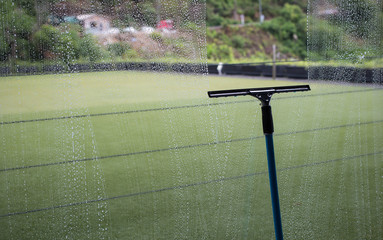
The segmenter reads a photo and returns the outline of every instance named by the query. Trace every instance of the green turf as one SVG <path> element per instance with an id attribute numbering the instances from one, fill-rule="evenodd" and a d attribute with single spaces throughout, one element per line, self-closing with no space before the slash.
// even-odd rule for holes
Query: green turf
<path id="1" fill-rule="evenodd" d="M 274 239 L 264 140 L 262 135 L 259 102 L 249 97 L 207 99 L 206 90 L 299 84 L 303 82 L 260 80 L 252 78 L 212 77 L 175 74 L 127 72 L 104 72 L 50 76 L 8 77 L 0 79 L 0 183 L 0 239 L 262 239 Z M 383 233 L 383 144 L 383 95 L 381 89 L 361 86 L 310 83 L 312 92 L 274 95 L 272 102 L 275 125 L 275 144 L 283 226 L 286 239 L 382 239 Z"/>

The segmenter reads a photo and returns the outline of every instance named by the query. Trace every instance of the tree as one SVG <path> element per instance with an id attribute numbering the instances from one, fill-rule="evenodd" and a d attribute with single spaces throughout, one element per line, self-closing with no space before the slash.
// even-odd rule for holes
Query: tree
<path id="1" fill-rule="evenodd" d="M 67 64 L 74 60 L 78 58 L 80 54 L 80 38 L 76 29 L 72 29 L 70 24 L 62 26 L 64 31 L 61 31 L 61 29 L 54 27 L 50 25 L 43 25 L 33 36 L 33 42 L 37 60 L 38 59 L 43 59 L 48 58 L 61 60 Z"/>
<path id="2" fill-rule="evenodd" d="M 284 47 L 289 51 L 298 55 L 299 57 L 304 58 L 306 57 L 306 41 L 307 37 L 306 24 L 306 20 L 305 15 L 302 10 L 299 6 L 286 3 L 280 11 L 280 16 L 272 19 L 262 24 L 262 28 L 268 31 L 272 34 L 277 37 L 279 41 L 283 42 Z"/>
<path id="3" fill-rule="evenodd" d="M 0 60 L 18 59 L 25 60 L 30 59 L 30 38 L 34 27 L 36 22 L 35 18 L 33 16 L 29 15 L 22 9 L 15 6 L 10 0 L 2 1 L 2 6 L 0 10 L 1 19 L 0 24 Z"/>

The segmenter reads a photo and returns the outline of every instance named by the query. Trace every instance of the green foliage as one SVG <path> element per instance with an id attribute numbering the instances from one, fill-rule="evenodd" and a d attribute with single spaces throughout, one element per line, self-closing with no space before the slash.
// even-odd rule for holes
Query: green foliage
<path id="1" fill-rule="evenodd" d="M 100 59 L 103 55 L 103 53 L 101 47 L 91 35 L 86 35 L 81 39 L 80 44 L 80 56 L 81 56 L 85 58 L 91 62 L 95 62 Z"/>
<path id="2" fill-rule="evenodd" d="M 4 1 L 2 6 L 0 10 L 1 19 L 0 24 L 0 60 L 4 61 L 5 60 L 19 58 L 17 59 L 24 60 L 29 59 L 30 53 L 29 49 L 30 45 L 29 39 L 36 21 L 35 18 L 25 13 L 22 9 L 16 8 L 14 4 L 10 1 Z"/>
<path id="3" fill-rule="evenodd" d="M 11 31 L 15 34 L 22 38 L 27 39 L 32 32 L 34 24 L 35 24 L 35 19 L 32 17 L 26 14 L 21 10 L 20 9 L 16 9 L 13 14 L 15 15 L 11 17 L 11 22 L 7 23 L 8 27 L 7 31 Z"/>
<path id="4" fill-rule="evenodd" d="M 302 58 L 306 58 L 306 33 L 307 35 L 306 26 L 306 20 L 305 15 L 302 11 L 300 7 L 296 5 L 291 5 L 287 3 L 283 7 L 280 12 L 280 16 L 264 22 L 261 27 L 265 30 L 276 36 L 279 41 L 283 42 L 284 48 L 283 50 L 297 55 Z"/>
<path id="5" fill-rule="evenodd" d="M 211 44 L 207 44 L 207 58 L 210 59 L 214 59 L 214 61 L 217 54 L 216 53 L 217 49 L 217 45 L 213 43 L 209 43 Z"/>
<path id="6" fill-rule="evenodd" d="M 298 23 L 304 19 L 305 15 L 302 10 L 299 6 L 286 3 L 282 9 L 281 8 L 280 14 L 283 18 L 290 21 L 294 23 Z"/>
<path id="7" fill-rule="evenodd" d="M 78 26 L 70 24 L 58 28 L 48 25 L 43 25 L 33 36 L 33 42 L 35 49 L 35 53 L 36 59 L 42 60 L 45 59 L 55 59 L 60 60 L 67 64 L 71 62 L 75 61 L 81 57 L 93 62 L 100 60 L 103 57 L 107 55 L 102 48 L 91 35 L 85 35 L 82 39 L 80 36 Z M 126 46 L 120 46 L 115 45 L 108 47 L 113 56 L 122 56 L 126 50 Z"/>
<path id="8" fill-rule="evenodd" d="M 150 32 L 149 36 L 151 39 L 157 42 L 161 42 L 159 43 L 163 42 L 163 38 L 161 34 L 161 33 L 155 31 L 151 33 Z"/>
<path id="9" fill-rule="evenodd" d="M 206 0 L 206 7 L 207 17 L 206 21 L 208 26 L 216 26 L 233 23 L 234 19 L 233 18 L 235 10 L 238 14 L 245 14 L 246 22 L 259 21 L 259 0 L 223 0 L 219 1 L 215 0 Z M 278 16 L 280 10 L 285 3 L 293 4 L 298 5 L 301 9 L 305 10 L 307 4 L 307 0 L 262 0 L 262 13 L 268 18 L 272 18 Z"/>
<path id="10" fill-rule="evenodd" d="M 33 47 L 29 41 L 25 39 L 21 38 L 17 40 L 17 43 L 15 49 L 16 49 L 17 59 L 20 60 L 29 60 L 30 58 L 31 53 L 31 49 L 33 49 Z"/>
<path id="11" fill-rule="evenodd" d="M 124 56 L 128 59 L 135 59 L 139 57 L 139 55 L 136 50 L 132 49 L 130 49 L 126 51 Z"/>
<path id="12" fill-rule="evenodd" d="M 295 5 L 285 4 L 280 12 L 280 16 L 273 19 L 265 22 L 261 25 L 263 29 L 267 30 L 277 37 L 282 40 L 290 40 L 293 36 L 295 34 L 299 36 L 305 36 L 306 30 L 306 22 L 305 15 L 299 7 Z"/>
<path id="13" fill-rule="evenodd" d="M 377 27 L 376 25 L 383 24 L 380 22 L 379 24 L 376 20 L 375 14 L 380 11 L 381 13 L 381 3 L 379 9 L 379 4 L 373 2 L 368 0 L 342 0 L 335 2 L 340 10 L 340 14 L 334 19 L 336 23 L 340 24 L 347 32 L 357 38 L 366 39 L 370 37 L 369 33 L 372 26 L 373 27 Z"/>
<path id="14" fill-rule="evenodd" d="M 359 38 L 355 38 L 355 34 L 349 34 L 348 30 L 342 26 L 334 24 L 326 20 L 310 18 L 310 37 L 308 42 L 309 56 L 310 60 L 318 60 L 335 59 L 346 60 L 350 63 L 356 63 L 361 64 L 366 61 L 371 57 L 373 58 L 380 55 L 382 51 L 381 43 L 368 42 L 360 41 Z"/>
<path id="15" fill-rule="evenodd" d="M 1 18 L 0 24 L 1 30 L 9 31 L 13 34 L 20 35 L 21 37 L 25 37 L 32 32 L 32 29 L 35 23 L 35 19 L 34 17 L 27 14 L 23 9 L 17 8 L 12 4 L 8 3 L 11 1 L 5 1 L 4 5 L 0 10 L 1 15 L 2 19 Z"/>
<path id="16" fill-rule="evenodd" d="M 226 18 L 223 17 L 218 15 L 219 14 L 211 14 L 210 18 L 209 16 L 208 26 L 218 26 L 222 25 L 227 21 Z"/>
<path id="17" fill-rule="evenodd" d="M 193 22 L 188 21 L 183 24 L 182 23 L 181 29 L 184 31 L 194 35 L 204 35 L 205 33 L 205 29 L 201 26 L 200 26 Z"/>
<path id="18" fill-rule="evenodd" d="M 231 42 L 232 42 L 232 46 L 237 49 L 241 49 L 245 47 L 246 43 L 247 42 L 245 38 L 240 35 L 235 35 L 234 37 L 233 35 Z"/>
<path id="19" fill-rule="evenodd" d="M 342 41 L 343 32 L 341 28 L 335 26 L 328 23 L 328 21 L 317 19 L 310 18 L 311 25 L 310 34 L 310 40 L 308 43 L 309 52 L 311 61 L 317 58 L 321 59 L 324 56 L 330 57 L 336 55 L 339 49 L 339 45 Z"/>
<path id="20" fill-rule="evenodd" d="M 56 28 L 50 25 L 44 25 L 34 34 L 33 39 L 34 43 L 38 48 L 42 55 L 44 51 L 55 51 L 55 45 L 58 41 L 59 43 L 60 35 L 60 31 Z"/>
<path id="21" fill-rule="evenodd" d="M 34 34 L 32 39 L 34 47 L 35 47 L 34 58 L 40 60 L 44 59 L 44 55 L 45 57 L 49 52 L 53 52 L 53 46 L 50 45 L 54 38 L 57 42 L 58 34 L 59 34 L 54 27 L 47 25 L 45 25 L 41 27 L 41 29 Z"/>
<path id="22" fill-rule="evenodd" d="M 215 15 L 212 15 L 207 23 L 208 26 L 226 26 L 232 24 L 238 24 L 239 22 L 234 20 L 230 18 L 226 18 L 217 14 L 213 14 Z"/>
<path id="23" fill-rule="evenodd" d="M 68 63 L 78 58 L 80 49 L 80 39 L 76 31 L 68 29 L 64 32 L 60 31 L 61 30 L 50 25 L 43 25 L 33 36 L 33 43 L 35 47 L 37 59 L 43 59 L 49 56 L 52 58 L 57 58 L 67 63 Z"/>
<path id="24" fill-rule="evenodd" d="M 71 26 L 68 31 L 60 26 L 55 30 L 39 29 L 49 10 L 50 5 L 60 2 L 56 0 L 37 1 L 33 0 L 3 0 L 0 12 L 2 18 L 0 36 L 0 60 L 16 59 L 25 60 L 37 60 L 52 59 L 70 62 L 81 58 L 99 60 L 101 55 L 123 56 L 129 53 L 120 46 L 110 46 L 108 49 L 111 54 L 107 54 L 106 49 L 98 45 L 92 46 L 88 39 L 81 39 L 79 35 L 82 29 L 75 29 Z M 95 8 L 107 15 L 113 16 L 111 20 L 120 28 L 130 26 L 139 27 L 145 25 L 154 26 L 159 19 L 173 19 L 176 28 L 182 31 L 203 36 L 205 33 L 197 22 L 202 21 L 201 16 L 189 14 L 196 9 L 203 9 L 204 0 L 193 0 L 179 1 L 169 0 L 157 1 L 153 0 L 141 1 L 130 0 L 126 1 L 106 0 L 91 1 Z M 206 0 L 207 25 L 221 25 L 228 29 L 231 24 L 239 23 L 234 18 L 234 12 L 245 15 L 247 23 L 259 20 L 259 1 L 249 0 Z M 275 31 L 281 36 L 277 40 L 291 38 L 295 32 L 301 32 L 300 25 L 295 23 L 301 14 L 298 10 L 287 7 L 281 9 L 282 4 L 291 2 L 305 8 L 306 0 L 262 0 L 263 14 L 269 19 L 280 14 L 283 19 L 290 19 L 293 24 L 285 24 L 280 31 Z M 248 40 L 243 37 L 243 33 L 228 37 L 229 33 L 225 32 L 215 35 L 221 40 L 213 42 L 217 45 L 215 52 L 222 52 L 229 56 L 247 56 L 254 53 L 247 52 Z M 295 55 L 305 55 L 303 48 L 300 43 L 298 48 L 290 46 L 298 45 L 291 41 L 286 48 Z M 187 56 L 187 45 L 176 42 L 173 49 Z M 159 42 L 165 42 L 167 38 L 155 33 L 149 37 Z M 87 45 L 96 52 L 90 54 L 81 49 L 80 44 Z M 299 40 L 307 38 L 297 35 Z M 51 37 L 41 36 L 41 34 L 52 35 Z M 40 20 L 38 25 L 36 19 L 37 15 Z M 14 28 L 9 31 L 3 27 Z M 91 2 L 85 0 L 84 5 Z M 71 4 L 77 1 L 70 0 Z M 217 47 L 222 44 L 227 46 Z M 139 53 L 135 52 L 133 56 Z"/>
<path id="25" fill-rule="evenodd" d="M 228 62 L 232 61 L 234 57 L 233 50 L 230 46 L 224 45 L 217 45 L 213 43 L 207 45 L 207 57 L 208 59 L 212 59 L 218 61 L 224 61 Z"/>
<path id="26" fill-rule="evenodd" d="M 9 47 L 8 42 L 3 34 L 0 34 L 0 61 L 3 61 L 7 59 L 9 51 Z"/>
<path id="27" fill-rule="evenodd" d="M 231 41 L 230 35 L 229 35 L 224 32 L 220 31 L 219 33 L 218 31 L 216 38 L 217 36 L 217 42 L 218 40 L 221 44 L 231 46 L 232 43 L 232 39 Z"/>
<path id="28" fill-rule="evenodd" d="M 216 39 L 217 37 L 217 31 L 210 29 L 207 31 L 206 30 L 206 35 L 207 39 Z"/>
<path id="29" fill-rule="evenodd" d="M 267 20 L 262 24 L 252 24 L 251 22 L 259 22 L 259 1 L 243 0 L 227 0 L 221 1 L 207 0 L 207 26 L 214 26 L 221 25 L 225 33 L 219 33 L 207 32 L 207 39 L 218 45 L 225 45 L 234 48 L 236 58 L 245 57 L 250 57 L 261 54 L 265 56 L 270 55 L 269 50 L 269 43 L 264 44 L 263 40 L 264 34 L 261 37 L 253 36 L 249 44 L 248 36 L 253 35 L 234 29 L 230 24 L 235 23 L 234 16 L 234 11 L 238 14 L 243 13 L 246 19 L 246 23 L 250 24 L 255 29 L 261 29 L 266 31 L 275 37 L 279 43 L 279 51 L 287 55 L 302 58 L 306 58 L 306 45 L 307 35 L 306 26 L 307 24 L 305 11 L 307 0 L 262 0 L 262 12 L 265 16 Z"/>
<path id="30" fill-rule="evenodd" d="M 382 25 L 381 23 L 380 28 L 377 32 L 378 36 L 379 39 L 383 39 L 383 23 Z M 379 41 L 379 51 L 380 56 L 383 56 L 383 41 Z M 383 9 L 382 12 L 381 11 L 379 20 L 382 24 L 383 22 Z"/>
<path id="31" fill-rule="evenodd" d="M 79 49 L 80 45 L 79 42 L 80 38 L 74 37 L 75 33 L 70 33 L 68 34 L 64 34 L 60 35 L 59 41 L 57 44 L 55 51 L 59 58 L 59 59 L 68 64 L 68 63 L 72 62 L 78 58 L 79 56 Z"/>
<path id="32" fill-rule="evenodd" d="M 108 45 L 108 50 L 112 55 L 113 56 L 117 57 L 121 57 L 126 54 L 126 53 L 130 48 L 130 46 L 126 43 L 122 42 L 119 42 L 115 43 Z"/>
<path id="33" fill-rule="evenodd" d="M 23 9 L 26 13 L 32 16 L 36 16 L 35 1 L 36 0 L 13 0 L 13 1 L 18 7 Z"/>
<path id="34" fill-rule="evenodd" d="M 156 10 L 154 4 L 147 1 L 142 1 L 137 4 L 137 9 L 136 11 L 140 12 L 140 14 L 134 13 L 136 14 L 133 14 L 135 23 L 136 22 L 140 24 L 138 25 L 155 26 L 157 22 L 157 15 Z"/>

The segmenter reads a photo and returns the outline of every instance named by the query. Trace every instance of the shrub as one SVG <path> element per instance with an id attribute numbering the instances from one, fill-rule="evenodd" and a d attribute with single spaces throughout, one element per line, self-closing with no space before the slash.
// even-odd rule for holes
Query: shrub
<path id="1" fill-rule="evenodd" d="M 316 54 L 321 54 L 322 52 L 326 52 L 331 55 L 336 54 L 339 48 L 340 44 L 337 44 L 342 42 L 341 39 L 343 34 L 341 29 L 335 26 L 330 24 L 324 20 L 315 19 L 311 19 L 312 25 L 311 23 L 312 29 L 310 29 L 310 38 L 308 44 L 308 48 L 312 51 L 318 53 Z"/>
<path id="2" fill-rule="evenodd" d="M 217 31 L 209 29 L 210 30 L 206 31 L 206 35 L 207 39 L 215 39 L 217 36 Z"/>
<path id="3" fill-rule="evenodd" d="M 102 52 L 102 48 L 101 47 L 91 35 L 86 35 L 81 39 L 80 44 L 80 56 L 81 56 L 87 59 L 91 62 L 96 62 L 96 61 L 101 59 L 103 54 Z"/>
<path id="4" fill-rule="evenodd" d="M 0 9 L 0 15 L 2 19 L 0 22 L 0 60 L 2 61 L 16 58 L 20 60 L 29 60 L 31 51 L 30 50 L 30 39 L 36 20 L 35 18 L 27 14 L 21 9 L 16 8 L 16 7 L 12 1 L 2 1 Z"/>
<path id="5" fill-rule="evenodd" d="M 48 56 L 52 58 L 60 59 L 66 63 L 68 63 L 78 58 L 80 54 L 80 38 L 77 31 L 73 29 L 67 28 L 63 31 L 55 27 L 48 25 L 43 25 L 33 36 L 33 42 L 35 54 L 35 58 L 39 59 L 43 59 Z"/>
<path id="6" fill-rule="evenodd" d="M 108 50 L 111 54 L 112 56 L 121 57 L 130 49 L 130 46 L 126 43 L 122 42 L 119 42 L 108 45 L 107 51 Z"/>
<path id="7" fill-rule="evenodd" d="M 207 25 L 210 26 L 218 26 L 224 23 L 225 21 L 226 23 L 226 19 L 216 14 L 212 14 L 210 18 L 208 18 Z"/>
<path id="8" fill-rule="evenodd" d="M 73 61 L 79 57 L 79 39 L 75 39 L 69 34 L 62 34 L 61 36 L 60 34 L 59 43 L 58 41 L 56 46 L 54 50 L 59 59 L 66 63 L 67 64 Z"/>
<path id="9" fill-rule="evenodd" d="M 139 57 L 139 55 L 136 50 L 132 49 L 129 49 L 125 54 L 126 58 L 130 59 L 134 59 Z"/>
<path id="10" fill-rule="evenodd" d="M 49 52 L 55 55 L 56 45 L 59 41 L 60 37 L 60 31 L 54 27 L 49 25 L 43 25 L 33 36 L 32 38 L 33 44 L 35 47 L 35 54 L 37 59 L 43 59 L 47 54 Z"/>
<path id="11" fill-rule="evenodd" d="M 232 38 L 231 43 L 232 41 L 232 46 L 237 49 L 242 49 L 244 48 L 246 43 L 246 39 L 244 38 L 240 35 L 236 35 L 233 37 Z"/>
<path id="12" fill-rule="evenodd" d="M 220 45 L 218 48 L 218 56 L 220 60 L 225 61 L 232 61 L 234 57 L 233 50 L 230 46 L 224 45 Z"/>
<path id="13" fill-rule="evenodd" d="M 193 22 L 188 21 L 184 23 L 183 22 L 182 26 L 181 26 L 183 30 L 189 33 L 199 35 L 203 35 L 207 32 L 205 32 L 205 28 L 202 27 Z"/>
<path id="14" fill-rule="evenodd" d="M 306 41 L 307 37 L 306 24 L 305 16 L 300 7 L 295 5 L 291 5 L 287 3 L 280 11 L 280 16 L 264 22 L 261 27 L 275 36 L 279 41 L 283 42 L 284 48 L 283 50 L 298 56 L 302 58 L 306 58 Z M 295 35 L 298 39 L 293 39 Z"/>
<path id="15" fill-rule="evenodd" d="M 20 60 L 29 60 L 31 56 L 31 46 L 32 48 L 30 41 L 21 38 L 17 40 L 16 51 L 17 49 L 17 59 Z"/>
<path id="16" fill-rule="evenodd" d="M 1 31 L 0 34 L 0 61 L 3 61 L 7 59 L 9 52 L 9 46 L 7 41 L 6 40 L 4 34 L 3 36 Z"/>
<path id="17" fill-rule="evenodd" d="M 378 28 L 378 26 L 383 24 L 379 20 L 375 14 L 379 12 L 381 16 L 382 7 L 381 3 L 379 4 L 373 2 L 375 1 L 363 0 L 358 0 L 350 1 L 341 0 L 336 2 L 336 5 L 338 5 L 339 13 L 334 19 L 337 23 L 351 35 L 358 38 L 365 39 L 370 38 L 370 30 L 374 28 Z"/>
<path id="18" fill-rule="evenodd" d="M 213 43 L 209 43 L 208 45 L 207 43 L 207 58 L 209 59 L 216 60 L 217 56 L 217 45 Z"/>
<path id="19" fill-rule="evenodd" d="M 161 34 L 159 32 L 155 32 L 155 31 L 151 33 L 150 33 L 149 37 L 153 40 L 157 42 L 163 43 L 161 42 L 163 42 L 163 38 Z"/>
<path id="20" fill-rule="evenodd" d="M 230 46 L 225 45 L 221 45 L 217 46 L 217 45 L 213 43 L 207 45 L 207 58 L 210 59 L 218 61 L 228 61 L 228 62 L 232 61 L 234 57 L 233 50 Z"/>

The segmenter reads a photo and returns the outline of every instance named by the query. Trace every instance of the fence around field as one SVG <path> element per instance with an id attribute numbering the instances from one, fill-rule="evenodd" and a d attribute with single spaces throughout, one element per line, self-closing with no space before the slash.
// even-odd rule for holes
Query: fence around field
<path id="1" fill-rule="evenodd" d="M 83 64 L 70 64 L 65 66 L 57 64 L 38 66 L 28 66 L 0 67 L 0 76 L 31 75 L 60 73 L 77 72 L 112 71 L 152 71 L 167 72 L 190 73 L 200 73 L 219 74 L 218 69 L 218 64 L 208 64 L 206 68 L 200 64 L 184 63 L 170 64 L 172 63 L 124 62 L 119 63 L 105 63 Z M 348 82 L 355 83 L 366 83 L 383 84 L 383 68 L 372 68 L 374 69 L 341 66 L 337 67 L 329 66 L 322 66 L 304 67 L 284 65 L 276 65 L 276 77 L 296 79 L 324 80 L 331 81 L 339 81 L 346 78 Z M 267 77 L 272 77 L 272 66 L 264 63 L 258 64 L 222 64 L 222 74 L 229 75 L 258 76 Z"/>
<path id="2" fill-rule="evenodd" d="M 125 71 L 129 70 L 136 71 L 147 71 L 168 72 L 191 73 L 206 73 L 207 71 L 205 64 L 181 63 L 167 63 L 145 62 L 121 62 L 119 63 L 80 63 L 64 65 L 57 64 L 36 66 L 27 66 L 17 65 L 13 67 L 6 66 L 0 67 L 0 76 L 30 75 L 47 74 L 67 73 L 76 72 L 85 72 L 108 71 Z"/>
<path id="3" fill-rule="evenodd" d="M 326 80 L 331 81 L 339 81 L 346 78 L 348 82 L 357 83 L 370 83 L 383 84 L 383 68 L 376 68 L 372 69 L 351 67 L 339 67 L 325 66 L 305 67 L 282 65 L 276 65 L 276 76 L 294 79 Z M 241 64 L 223 64 L 222 69 L 222 74 L 233 75 L 257 76 L 268 77 L 272 77 L 272 66 L 263 64 L 259 65 Z M 218 64 L 208 64 L 208 70 L 210 74 L 217 74 L 219 73 L 217 69 Z"/>

